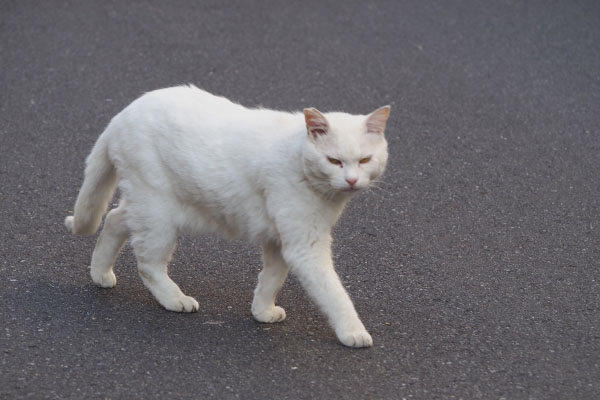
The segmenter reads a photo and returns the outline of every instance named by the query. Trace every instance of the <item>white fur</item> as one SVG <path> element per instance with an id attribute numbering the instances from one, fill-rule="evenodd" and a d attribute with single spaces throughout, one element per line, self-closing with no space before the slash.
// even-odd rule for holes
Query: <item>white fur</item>
<path id="1" fill-rule="evenodd" d="M 331 254 L 331 231 L 351 194 L 367 187 L 382 174 L 387 160 L 387 146 L 383 135 L 389 107 L 382 108 L 368 116 L 334 113 L 322 114 L 314 109 L 307 109 L 302 113 L 289 113 L 260 109 L 249 109 L 191 86 L 163 89 L 148 93 L 135 101 L 115 117 L 98 140 L 88 158 L 84 181 L 76 203 L 74 216 L 65 218 L 65 225 L 76 234 L 93 234 L 97 230 L 118 181 L 122 196 L 119 207 L 109 212 L 92 256 L 91 273 L 94 282 L 103 287 L 113 287 L 117 282 L 112 268 L 123 244 L 130 238 L 137 260 L 140 277 L 162 306 L 171 311 L 193 312 L 199 308 L 197 301 L 183 293 L 167 274 L 167 266 L 180 232 L 218 232 L 232 238 L 243 238 L 263 244 L 264 270 L 260 273 L 252 306 L 253 317 L 262 322 L 278 322 L 286 317 L 285 311 L 274 302 L 289 270 L 295 274 L 329 320 L 339 339 L 344 345 L 355 347 L 372 346 L 372 340 L 359 318 L 334 269 Z M 336 166 L 327 157 L 340 160 Z"/>

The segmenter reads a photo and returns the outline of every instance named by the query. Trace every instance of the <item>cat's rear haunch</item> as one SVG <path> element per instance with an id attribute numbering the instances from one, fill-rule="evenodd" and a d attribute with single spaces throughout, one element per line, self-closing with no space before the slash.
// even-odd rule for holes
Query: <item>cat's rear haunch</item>
<path id="1" fill-rule="evenodd" d="M 366 116 L 341 113 L 322 113 L 311 107 L 300 114 L 260 109 L 249 109 L 191 86 L 158 90 L 145 94 L 116 115 L 97 141 L 86 161 L 85 178 L 77 199 L 73 216 L 66 217 L 65 224 L 74 234 L 89 235 L 96 233 L 117 184 L 122 196 L 118 207 L 108 213 L 92 256 L 91 277 L 97 285 L 108 288 L 117 285 L 113 268 L 120 249 L 127 240 L 131 241 L 141 278 L 160 304 L 168 310 L 180 312 L 196 312 L 200 306 L 195 299 L 185 295 L 167 274 L 167 266 L 180 233 L 218 232 L 232 238 L 244 238 L 262 244 L 264 268 L 259 275 L 252 305 L 252 313 L 257 321 L 268 323 L 282 321 L 286 316 L 284 309 L 275 305 L 275 299 L 289 271 L 296 275 L 308 293 L 327 317 L 339 340 L 348 347 L 372 346 L 372 339 L 359 318 L 334 269 L 331 252 L 331 230 L 340 216 L 347 201 L 354 193 L 367 188 L 383 174 L 387 159 L 387 147 L 384 132 L 390 108 L 383 107 Z"/>

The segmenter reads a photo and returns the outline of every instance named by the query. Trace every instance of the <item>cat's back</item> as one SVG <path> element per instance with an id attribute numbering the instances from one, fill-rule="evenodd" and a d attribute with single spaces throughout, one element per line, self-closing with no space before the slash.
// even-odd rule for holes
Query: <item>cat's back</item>
<path id="1" fill-rule="evenodd" d="M 154 90 L 145 94 L 133 102 L 115 118 L 129 126 L 128 132 L 135 131 L 147 134 L 152 133 L 171 136 L 180 132 L 188 135 L 216 133 L 222 137 L 229 134 L 240 137 L 247 136 L 253 137 L 259 140 L 262 135 L 268 136 L 275 135 L 281 137 L 289 133 L 295 133 L 302 127 L 303 117 L 299 114 L 259 108 L 248 108 L 234 102 L 222 96 L 215 95 L 191 85 Z"/>
<path id="2" fill-rule="evenodd" d="M 243 135 L 244 131 L 239 132 L 239 127 L 250 127 L 253 116 L 250 110 L 223 97 L 215 95 L 191 85 L 159 89 L 146 93 L 131 103 L 116 116 L 111 123 L 114 129 L 109 129 L 113 144 L 113 153 L 130 152 L 140 149 L 156 148 L 161 153 L 175 149 L 210 148 L 229 137 L 233 140 L 236 135 Z"/>
<path id="3" fill-rule="evenodd" d="M 228 113 L 243 112 L 246 108 L 235 103 L 224 97 L 215 95 L 192 85 L 185 85 L 155 90 L 146 93 L 130 104 L 124 111 L 130 114 L 137 113 L 145 113 L 150 111 L 160 114 L 165 114 L 172 117 L 178 111 L 183 113 L 192 111 L 193 115 L 215 113 Z"/>
<path id="4" fill-rule="evenodd" d="M 245 179 L 248 175 L 257 176 L 262 175 L 265 169 L 279 170 L 289 164 L 289 160 L 299 158 L 304 137 L 304 119 L 302 114 L 263 109 L 251 109 L 235 103 L 224 97 L 217 96 L 193 86 L 178 86 L 149 92 L 134 101 L 113 119 L 106 133 L 110 136 L 109 151 L 118 168 L 145 174 L 149 168 L 154 168 L 156 174 L 164 167 L 183 175 L 185 171 L 201 171 L 205 179 L 214 179 L 207 171 L 212 171 L 221 178 L 235 176 Z"/>

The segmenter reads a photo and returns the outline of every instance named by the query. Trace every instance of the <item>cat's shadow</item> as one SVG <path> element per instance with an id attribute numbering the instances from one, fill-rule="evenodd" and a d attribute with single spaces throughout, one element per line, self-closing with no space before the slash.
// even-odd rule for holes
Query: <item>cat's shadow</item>
<path id="1" fill-rule="evenodd" d="M 318 344 L 338 348 L 339 344 L 327 325 L 326 321 L 307 300 L 295 282 L 290 283 L 294 289 L 282 293 L 282 305 L 287 308 L 288 317 L 285 321 L 274 324 L 257 323 L 250 313 L 251 291 L 236 289 L 224 292 L 218 287 L 209 290 L 210 282 L 194 288 L 193 281 L 181 286 L 198 299 L 200 306 L 198 313 L 177 313 L 168 311 L 161 307 L 135 274 L 121 274 L 117 287 L 110 289 L 99 288 L 90 281 L 51 281 L 42 278 L 28 283 L 27 296 L 18 299 L 21 308 L 33 310 L 28 319 L 37 321 L 36 326 L 44 323 L 46 335 L 66 330 L 85 335 L 100 331 L 102 335 L 135 335 L 139 340 L 164 341 L 166 346 L 199 346 L 198 339 L 208 345 L 226 345 L 240 348 L 249 346 L 274 350 L 285 348 L 287 352 Z"/>

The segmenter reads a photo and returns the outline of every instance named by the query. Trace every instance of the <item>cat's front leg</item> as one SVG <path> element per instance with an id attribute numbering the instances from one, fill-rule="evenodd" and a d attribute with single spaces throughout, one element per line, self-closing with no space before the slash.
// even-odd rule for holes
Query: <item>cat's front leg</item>
<path id="1" fill-rule="evenodd" d="M 331 256 L 330 237 L 313 240 L 311 245 L 302 246 L 296 243 L 284 246 L 282 253 L 292 272 L 297 276 L 308 293 L 327 317 L 334 330 L 339 341 L 343 344 L 350 347 L 370 347 L 373 343 L 372 338 L 360 320 L 351 300 L 334 269 L 333 262 Z"/>
<path id="2" fill-rule="evenodd" d="M 263 246 L 263 269 L 259 275 L 258 279 L 258 283 L 254 293 L 254 297 L 252 305 L 252 312 L 255 319 L 260 322 L 268 323 L 279 322 L 284 320 L 286 316 L 285 310 L 281 307 L 275 305 L 275 299 L 287 276 L 288 272 L 288 267 L 281 254 L 280 246 L 272 243 L 265 243 Z"/>

